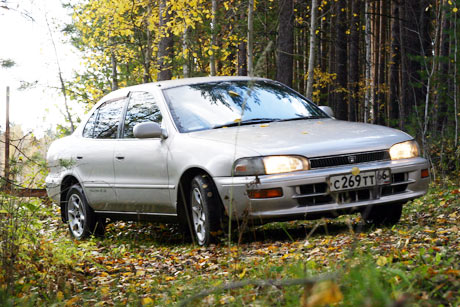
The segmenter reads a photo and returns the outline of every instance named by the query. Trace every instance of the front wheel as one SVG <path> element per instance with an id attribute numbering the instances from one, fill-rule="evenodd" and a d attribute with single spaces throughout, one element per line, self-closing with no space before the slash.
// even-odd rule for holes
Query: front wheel
<path id="1" fill-rule="evenodd" d="M 94 212 L 91 207 L 90 208 L 80 185 L 73 185 L 70 189 L 67 195 L 67 199 L 65 208 L 70 232 L 72 236 L 79 240 L 87 237 L 92 234 L 98 234 L 103 233 L 104 227 L 102 220 L 98 220 Z"/>
<path id="2" fill-rule="evenodd" d="M 191 214 L 191 221 L 195 239 L 200 246 L 205 246 L 215 241 L 216 236 L 221 228 L 221 208 L 217 193 L 215 190 L 212 180 L 206 175 L 197 175 L 192 180 L 190 188 L 190 202 L 189 202 Z"/>
<path id="3" fill-rule="evenodd" d="M 394 225 L 399 222 L 402 214 L 402 209 L 403 205 L 401 202 L 396 204 L 381 205 L 379 206 L 367 207 L 361 214 L 363 218 L 366 223 L 371 224 L 378 226 L 382 225 L 386 226 L 390 226 Z"/>

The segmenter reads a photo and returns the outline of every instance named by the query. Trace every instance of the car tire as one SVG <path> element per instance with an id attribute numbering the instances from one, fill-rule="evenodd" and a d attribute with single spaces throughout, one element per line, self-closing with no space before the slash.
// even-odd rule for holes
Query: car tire
<path id="1" fill-rule="evenodd" d="M 68 225 L 70 233 L 73 237 L 79 240 L 86 238 L 92 234 L 100 236 L 104 234 L 105 228 L 103 221 L 97 218 L 92 208 L 88 204 L 88 202 L 80 185 L 76 184 L 71 187 L 67 195 L 65 208 L 66 212 Z"/>
<path id="2" fill-rule="evenodd" d="M 209 176 L 204 174 L 195 176 L 191 181 L 189 199 L 190 224 L 197 244 L 201 246 L 206 246 L 216 241 L 217 236 L 221 229 L 221 205 L 219 201 L 218 196 L 213 183 Z"/>
<path id="3" fill-rule="evenodd" d="M 394 225 L 398 223 L 401 217 L 403 204 L 401 203 L 395 203 L 397 204 L 382 205 L 378 206 L 374 206 L 366 208 L 361 214 L 363 218 L 366 223 L 378 226 L 382 225 L 383 226 L 390 226 Z"/>

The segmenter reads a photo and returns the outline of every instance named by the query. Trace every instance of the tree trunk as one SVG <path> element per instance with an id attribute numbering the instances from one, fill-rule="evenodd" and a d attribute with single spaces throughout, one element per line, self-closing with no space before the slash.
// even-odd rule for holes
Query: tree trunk
<path id="1" fill-rule="evenodd" d="M 279 6 L 280 10 L 279 17 L 279 24 L 277 46 L 277 59 L 276 80 L 281 82 L 292 88 L 293 76 L 293 56 L 294 34 L 294 30 L 293 25 L 294 21 L 293 0 L 279 0 Z"/>
<path id="2" fill-rule="evenodd" d="M 399 81 L 400 79 L 400 95 L 399 102 L 400 100 L 399 109 L 399 115 L 400 121 L 399 125 L 400 129 L 403 129 L 406 123 L 406 111 L 408 102 L 406 98 L 407 94 L 408 79 L 407 68 L 406 46 L 406 39 L 404 23 L 405 17 L 405 5 L 402 1 L 399 5 L 399 21 L 400 53 L 401 65 L 400 76 Z"/>
<path id="3" fill-rule="evenodd" d="M 238 48 L 238 70 L 237 74 L 240 76 L 247 76 L 248 72 L 247 71 L 247 46 L 246 42 L 243 41 L 239 43 Z"/>
<path id="4" fill-rule="evenodd" d="M 448 106 L 447 102 L 449 99 L 449 70 L 449 61 L 448 63 L 449 56 L 450 44 L 449 40 L 450 24 L 445 12 L 442 12 L 442 21 L 440 29 L 441 33 L 440 35 L 441 39 L 440 46 L 440 54 L 441 60 L 439 70 L 438 95 L 436 95 L 437 114 L 436 129 L 437 132 L 441 133 L 447 125 L 448 121 Z"/>
<path id="5" fill-rule="evenodd" d="M 387 18 L 385 17 L 389 15 L 388 9 L 388 5 L 387 1 L 384 0 L 380 2 L 379 30 L 379 38 L 378 53 L 379 57 L 378 64 L 378 85 L 377 89 L 378 91 L 377 98 L 376 123 L 381 125 L 385 125 L 386 120 L 386 116 L 385 116 L 387 108 L 385 97 L 385 84 L 387 84 L 386 79 L 386 68 L 387 64 L 386 60 L 387 50 L 387 34 Z"/>
<path id="6" fill-rule="evenodd" d="M 352 0 L 352 15 L 350 28 L 351 30 L 350 44 L 349 67 L 349 89 L 350 95 L 348 102 L 348 121 L 356 121 L 357 118 L 356 113 L 356 109 L 359 102 L 359 74 L 360 76 L 359 67 L 359 47 L 360 17 L 360 7 L 359 0 Z"/>
<path id="7" fill-rule="evenodd" d="M 348 109 L 345 92 L 347 88 L 347 51 L 346 22 L 346 5 L 345 1 L 338 1 L 336 4 L 336 14 L 337 18 L 336 35 L 336 39 L 335 46 L 336 44 L 335 54 L 336 62 L 337 84 L 337 93 L 335 94 L 336 102 L 336 116 L 338 119 L 347 120 L 348 118 Z"/>
<path id="8" fill-rule="evenodd" d="M 111 90 L 114 91 L 118 89 L 119 87 L 118 83 L 117 68 L 117 61 L 114 53 L 112 51 L 111 54 L 112 77 L 112 81 Z"/>
<path id="9" fill-rule="evenodd" d="M 370 0 L 366 0 L 365 7 L 365 56 L 366 60 L 365 67 L 366 84 L 365 88 L 366 88 L 364 108 L 364 122 L 369 122 L 370 116 L 370 110 L 373 104 L 371 98 L 372 100 L 371 90 L 372 92 L 372 85 L 373 81 L 371 80 L 372 76 L 371 72 L 372 68 L 371 45 L 371 24 L 370 5 Z"/>
<path id="10" fill-rule="evenodd" d="M 253 49 L 253 31 L 254 33 L 253 26 L 254 4 L 254 0 L 249 0 L 248 7 L 248 24 L 247 45 L 247 57 L 248 75 L 252 77 L 254 76 Z"/>
<path id="11" fill-rule="evenodd" d="M 211 40 L 210 44 L 211 46 L 210 51 L 211 49 L 210 62 L 210 75 L 215 77 L 216 73 L 216 68 L 215 57 L 214 53 L 215 51 L 214 47 L 216 43 L 216 24 L 217 4 L 217 0 L 212 0 L 212 10 L 211 15 L 212 13 L 211 30 Z"/>
<path id="12" fill-rule="evenodd" d="M 310 34 L 309 58 L 308 63 L 308 77 L 307 82 L 306 97 L 311 100 L 312 98 L 313 87 L 314 77 L 315 55 L 316 43 L 316 30 L 317 8 L 317 0 L 312 0 L 311 11 Z"/>
<path id="13" fill-rule="evenodd" d="M 159 11 L 160 26 L 161 36 L 158 49 L 158 56 L 159 72 L 157 76 L 158 81 L 166 80 L 170 80 L 172 78 L 172 74 L 171 65 L 167 62 L 172 59 L 173 55 L 173 39 L 172 34 L 170 30 L 166 28 L 167 23 L 170 19 L 170 15 L 168 11 L 167 0 L 160 0 Z"/>
<path id="14" fill-rule="evenodd" d="M 400 52 L 399 17 L 399 4 L 397 0 L 393 0 L 392 3 L 392 11 L 391 16 L 393 17 L 391 21 L 391 53 L 390 60 L 389 97 L 389 113 L 388 111 L 390 126 L 393 126 L 397 122 L 399 122 L 399 111 L 401 102 L 399 99 L 399 82 L 400 60 Z"/>
<path id="15" fill-rule="evenodd" d="M 190 77 L 189 65 L 188 64 L 189 60 L 188 41 L 188 27 L 189 26 L 185 25 L 184 30 L 182 43 L 183 61 L 184 61 L 182 69 L 183 71 L 183 76 L 186 78 Z"/>

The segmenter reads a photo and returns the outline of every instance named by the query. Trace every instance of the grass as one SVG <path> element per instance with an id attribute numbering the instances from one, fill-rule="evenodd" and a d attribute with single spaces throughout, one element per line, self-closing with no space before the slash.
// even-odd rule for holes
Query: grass
<path id="1" fill-rule="evenodd" d="M 346 306 L 388 306 L 394 304 L 456 306 L 460 305 L 460 240 L 459 236 L 460 200 L 458 186 L 452 184 L 445 186 L 433 185 L 428 195 L 407 204 L 400 223 L 390 228 L 374 228 L 363 225 L 358 215 L 342 217 L 334 220 L 299 221 L 264 225 L 252 228 L 245 232 L 239 245 L 237 235 L 230 246 L 225 242 L 205 248 L 194 246 L 186 241 L 177 227 L 169 225 L 156 225 L 119 222 L 108 225 L 105 239 L 95 238 L 80 242 L 72 240 L 54 208 L 44 208 L 34 215 L 33 234 L 20 242 L 20 251 L 15 265 L 14 282 L 7 287 L 4 276 L 0 276 L 0 305 L 132 305 L 176 305 L 204 290 L 211 289 L 213 293 L 193 301 L 192 306 L 229 305 L 317 306 L 331 304 Z M 328 280 L 306 285 L 261 285 L 256 282 L 271 280 L 318 279 L 325 276 L 333 276 Z M 244 287 L 222 291 L 224 285 L 246 282 Z"/>

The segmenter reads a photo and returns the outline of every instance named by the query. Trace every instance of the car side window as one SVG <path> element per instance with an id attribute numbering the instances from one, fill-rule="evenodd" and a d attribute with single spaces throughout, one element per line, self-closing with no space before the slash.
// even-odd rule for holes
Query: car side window
<path id="1" fill-rule="evenodd" d="M 117 137 L 117 133 L 121 115 L 123 110 L 125 99 L 117 99 L 119 100 L 108 101 L 103 104 L 99 107 L 98 113 L 94 128 L 93 138 L 106 139 L 114 139 Z"/>
<path id="2" fill-rule="evenodd" d="M 161 125 L 162 123 L 162 115 L 155 101 L 154 97 L 151 93 L 145 92 L 135 92 L 131 94 L 127 109 L 125 118 L 124 123 L 123 138 L 134 138 L 133 128 L 136 124 L 146 122 L 155 122 Z"/>
<path id="3" fill-rule="evenodd" d="M 94 128 L 98 111 L 97 109 L 91 116 L 87 122 L 83 131 L 83 137 L 88 138 L 92 138 L 93 136 Z"/>

